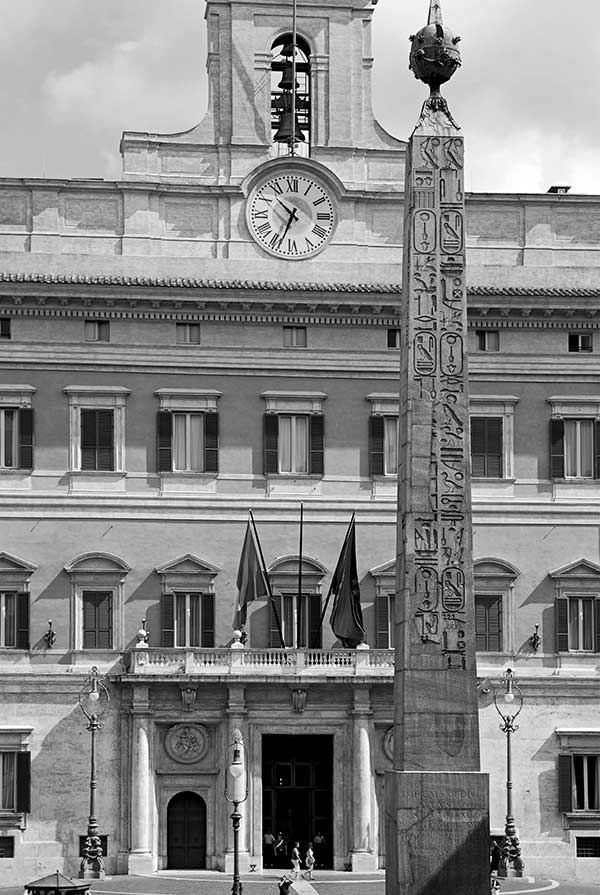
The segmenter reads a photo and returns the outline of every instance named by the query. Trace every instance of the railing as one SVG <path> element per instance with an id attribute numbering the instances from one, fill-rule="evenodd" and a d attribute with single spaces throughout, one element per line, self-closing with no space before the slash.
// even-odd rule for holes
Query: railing
<path id="1" fill-rule="evenodd" d="M 129 652 L 128 674 L 160 676 L 183 674 L 205 676 L 235 675 L 247 677 L 270 676 L 310 676 L 335 677 L 362 676 L 392 678 L 394 671 L 394 650 L 377 650 L 259 649 L 227 648 L 203 649 L 166 649 L 140 648 Z"/>

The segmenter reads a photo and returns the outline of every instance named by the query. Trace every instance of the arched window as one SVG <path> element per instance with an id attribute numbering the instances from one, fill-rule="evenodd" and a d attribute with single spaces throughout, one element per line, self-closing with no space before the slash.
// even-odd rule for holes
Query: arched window
<path id="1" fill-rule="evenodd" d="M 306 157 L 310 156 L 311 133 L 310 49 L 305 39 L 297 34 L 295 51 L 296 67 L 296 110 L 295 123 L 292 115 L 293 97 L 293 85 L 292 68 L 294 55 L 293 38 L 292 33 L 286 33 L 277 38 L 272 47 L 271 80 L 271 125 L 274 144 L 278 155 L 296 154 Z"/>

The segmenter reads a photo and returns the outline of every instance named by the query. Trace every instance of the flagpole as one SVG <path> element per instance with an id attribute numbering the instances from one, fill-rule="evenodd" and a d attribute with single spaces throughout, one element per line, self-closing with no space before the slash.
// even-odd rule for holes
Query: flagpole
<path id="1" fill-rule="evenodd" d="M 302 531 L 304 519 L 304 504 L 300 503 L 300 544 L 298 548 L 298 598 L 296 602 L 296 631 L 298 631 L 298 622 L 300 619 L 300 606 L 302 602 Z"/>
<path id="2" fill-rule="evenodd" d="M 285 648 L 285 644 L 283 634 L 281 623 L 273 595 L 269 576 L 266 567 L 264 557 L 255 522 L 253 515 L 252 510 L 249 510 L 249 514 L 260 556 L 264 576 L 269 592 L 269 599 L 271 603 L 277 626 L 282 648 Z"/>
<path id="3" fill-rule="evenodd" d="M 318 629 L 315 634 L 314 643 L 315 644 L 313 648 L 316 648 L 316 644 L 318 640 L 319 635 L 321 632 L 325 616 L 331 596 L 334 575 L 332 575 L 332 580 L 330 584 L 326 600 L 320 617 Z M 354 511 L 351 518 L 340 553 L 341 556 L 346 546 L 351 530 L 352 524 L 355 519 L 355 511 Z"/>

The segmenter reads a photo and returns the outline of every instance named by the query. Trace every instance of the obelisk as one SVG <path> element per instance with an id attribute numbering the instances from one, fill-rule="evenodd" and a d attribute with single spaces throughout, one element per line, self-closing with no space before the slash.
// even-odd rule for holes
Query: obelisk
<path id="1" fill-rule="evenodd" d="M 398 508 L 394 769 L 386 774 L 386 895 L 487 895 L 490 886 L 489 849 L 488 778 L 480 772 L 476 677 L 472 553 L 464 218 L 463 139 L 439 90 L 460 65 L 459 40 L 445 27 L 439 2 L 431 0 L 428 24 L 411 38 L 410 69 L 431 88 L 408 146 L 406 167 L 401 337 L 399 503 Z"/>

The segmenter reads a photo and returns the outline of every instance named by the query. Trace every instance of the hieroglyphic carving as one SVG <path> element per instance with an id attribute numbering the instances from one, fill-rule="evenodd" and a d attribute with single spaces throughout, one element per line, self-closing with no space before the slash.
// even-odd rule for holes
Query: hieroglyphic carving
<path id="1" fill-rule="evenodd" d="M 467 584 L 464 564 L 467 559 L 467 526 L 470 512 L 468 486 L 468 414 L 466 372 L 466 315 L 465 311 L 463 142 L 461 136 L 414 136 L 413 156 L 415 163 L 410 180 L 413 222 L 409 255 L 410 281 L 408 299 L 410 360 L 408 394 L 418 405 L 421 420 L 427 406 L 431 408 L 432 433 L 428 480 L 421 484 L 429 488 L 429 513 L 414 519 L 412 580 L 408 583 L 412 594 L 414 618 L 421 640 L 437 649 L 444 667 L 458 670 L 466 668 Z"/>

